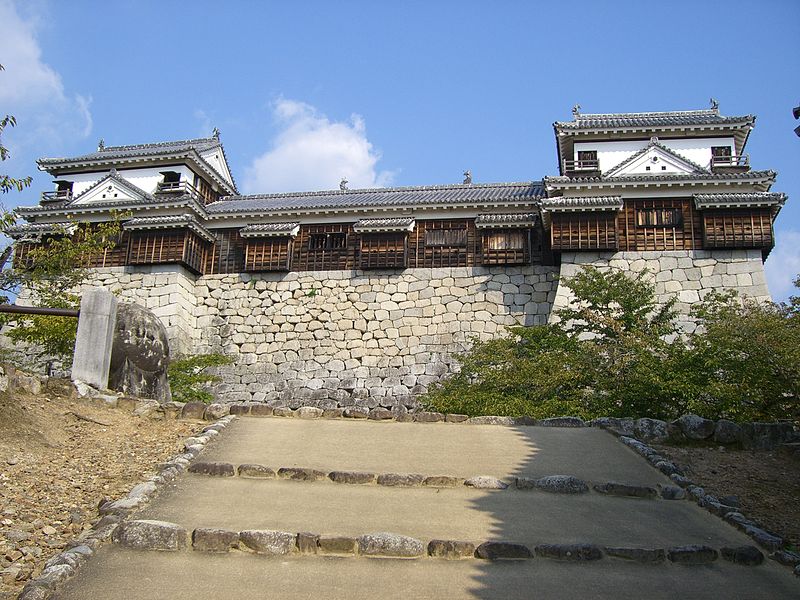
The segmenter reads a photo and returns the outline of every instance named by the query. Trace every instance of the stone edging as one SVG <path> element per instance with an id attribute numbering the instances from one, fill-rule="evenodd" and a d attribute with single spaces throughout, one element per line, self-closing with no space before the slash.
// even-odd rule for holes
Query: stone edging
<path id="1" fill-rule="evenodd" d="M 704 489 L 688 479 L 679 467 L 662 456 L 654 449 L 638 440 L 625 436 L 618 436 L 619 441 L 641 455 L 654 467 L 666 475 L 679 486 L 684 489 L 690 499 L 696 501 L 698 505 L 745 533 L 762 547 L 771 553 L 769 557 L 779 563 L 794 569 L 794 574 L 800 578 L 800 555 L 782 549 L 785 541 L 780 537 L 760 527 L 754 522 L 749 520 L 741 513 L 739 508 L 725 505 L 713 496 L 705 494 Z"/>
<path id="2" fill-rule="evenodd" d="M 28 581 L 18 596 L 18 600 L 45 600 L 51 597 L 58 587 L 76 574 L 79 569 L 105 541 L 109 540 L 130 513 L 148 503 L 162 487 L 183 472 L 209 441 L 219 434 L 236 416 L 226 416 L 209 425 L 205 426 L 199 434 L 186 439 L 192 444 L 185 444 L 185 451 L 158 466 L 158 472 L 132 488 L 130 492 L 123 498 L 105 503 L 99 507 L 100 519 L 89 529 L 70 542 L 67 549 L 48 560 L 42 573 L 36 578 Z"/>
<path id="3" fill-rule="evenodd" d="M 496 489 L 538 490 L 551 493 L 566 494 L 586 494 L 592 489 L 599 494 L 629 498 L 679 500 L 687 497 L 683 488 L 675 486 L 660 486 L 656 487 L 624 484 L 616 482 L 593 483 L 568 475 L 551 475 L 538 478 L 518 477 L 504 480 L 489 476 L 476 476 L 468 478 L 442 475 L 430 476 L 414 473 L 377 473 L 357 471 L 323 471 L 311 468 L 293 467 L 280 467 L 276 469 L 260 464 L 247 463 L 238 465 L 222 462 L 194 462 L 188 469 L 189 473 L 217 477 L 239 477 L 251 479 L 273 479 L 316 482 L 326 480 L 341 484 L 368 485 L 375 484 L 388 487 L 413 487 L 454 488 L 462 486 L 479 489 Z M 187 443 L 194 441 L 190 437 Z"/>
<path id="4" fill-rule="evenodd" d="M 580 562 L 596 561 L 606 556 L 650 564 L 669 562 L 690 565 L 707 564 L 717 560 L 719 556 L 735 564 L 754 566 L 763 563 L 764 554 L 754 546 L 724 547 L 719 550 L 705 545 L 694 545 L 650 549 L 627 547 L 609 547 L 592 544 L 539 544 L 532 549 L 523 544 L 501 541 L 486 541 L 477 544 L 471 541 L 434 539 L 427 542 L 407 536 L 385 532 L 373 533 L 356 536 L 330 536 L 307 532 L 288 532 L 268 530 L 248 530 L 239 532 L 212 528 L 197 528 L 190 532 L 177 524 L 151 520 L 136 520 L 123 523 L 114 532 L 112 540 L 119 545 L 137 550 L 178 551 L 191 550 L 210 553 L 226 553 L 235 550 L 269 556 L 308 555 L 358 556 L 409 559 L 428 557 L 439 559 L 529 560 L 535 557 Z"/>
<path id="5" fill-rule="evenodd" d="M 562 427 L 598 427 L 620 436 L 625 436 L 656 443 L 681 440 L 710 441 L 719 444 L 739 444 L 744 447 L 760 450 L 770 450 L 782 444 L 800 444 L 800 432 L 796 431 L 790 422 L 738 424 L 724 419 L 714 421 L 691 414 L 685 415 L 671 422 L 648 418 L 628 418 L 602 417 L 588 421 L 572 416 L 537 419 L 530 417 L 485 416 L 471 417 L 467 415 L 424 411 L 406 412 L 379 407 L 371 409 L 359 406 L 325 409 L 305 405 L 295 409 L 287 407 L 273 407 L 262 403 L 214 404 L 206 405 L 198 401 L 184 404 L 180 414 L 181 418 L 216 420 L 228 414 L 259 417 L 276 417 L 308 419 L 345 419 L 402 422 L 431 423 L 440 422 L 485 425 Z"/>

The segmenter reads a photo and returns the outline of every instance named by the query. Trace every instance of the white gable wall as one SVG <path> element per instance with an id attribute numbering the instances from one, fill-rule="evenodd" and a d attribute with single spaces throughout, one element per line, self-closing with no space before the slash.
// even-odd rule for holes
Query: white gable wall
<path id="1" fill-rule="evenodd" d="M 181 181 L 185 181 L 190 184 L 194 184 L 194 174 L 187 166 L 179 165 L 153 167 L 142 169 L 127 169 L 118 171 L 117 175 L 148 193 L 154 193 L 158 182 L 164 180 L 161 171 L 175 171 L 181 173 Z M 73 196 L 80 194 L 96 183 L 109 175 L 111 170 L 107 170 L 88 173 L 66 174 L 55 179 L 59 181 L 73 181 Z"/>
<path id="2" fill-rule="evenodd" d="M 577 159 L 578 151 L 591 150 L 597 150 L 600 170 L 605 173 L 651 143 L 649 138 L 644 140 L 606 141 L 580 142 L 574 144 L 574 159 Z M 667 139 L 659 138 L 659 142 L 682 156 L 696 163 L 702 167 L 707 168 L 711 159 L 711 147 L 729 145 L 732 149 L 732 154 L 735 153 L 733 137 L 722 137 L 718 138 L 697 138 Z"/>
<path id="3" fill-rule="evenodd" d="M 233 184 L 232 177 L 225 161 L 221 147 L 216 148 L 203 154 L 199 155 L 222 176 L 228 183 Z"/>

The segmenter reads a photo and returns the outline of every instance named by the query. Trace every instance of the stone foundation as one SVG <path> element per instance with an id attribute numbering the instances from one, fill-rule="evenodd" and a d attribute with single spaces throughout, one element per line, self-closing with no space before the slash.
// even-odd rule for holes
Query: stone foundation
<path id="1" fill-rule="evenodd" d="M 689 334 L 697 326 L 689 316 L 691 305 L 703 299 L 712 290 L 721 291 L 733 288 L 743 295 L 761 301 L 771 300 L 767 287 L 760 250 L 717 250 L 707 251 L 594 252 L 562 253 L 561 277 L 573 277 L 585 264 L 601 268 L 614 268 L 635 273 L 648 270 L 655 285 L 656 298 L 661 302 L 677 296 L 678 321 L 681 328 Z M 559 286 L 554 305 L 555 310 L 567 305 L 572 297 L 572 291 L 565 286 Z"/>
<path id="2" fill-rule="evenodd" d="M 502 334 L 505 326 L 545 324 L 556 294 L 558 267 L 529 266 L 501 268 L 408 269 L 400 273 L 349 271 L 215 275 L 193 278 L 185 271 L 176 269 L 147 272 L 129 267 L 97 270 L 94 282 L 119 292 L 122 299 L 145 305 L 165 322 L 176 353 L 220 352 L 233 357 L 236 363 L 219 371 L 223 381 L 214 389 L 222 402 L 261 401 L 273 406 L 314 406 L 325 408 L 356 406 L 396 408 L 416 406 L 416 396 L 458 367 L 452 355 L 467 349 L 472 338 L 486 339 Z"/>

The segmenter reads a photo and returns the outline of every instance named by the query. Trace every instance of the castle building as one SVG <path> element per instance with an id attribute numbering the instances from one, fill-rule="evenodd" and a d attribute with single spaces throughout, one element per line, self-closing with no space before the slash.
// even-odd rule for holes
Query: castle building
<path id="1" fill-rule="evenodd" d="M 458 366 L 452 354 L 468 348 L 470 338 L 498 336 L 504 326 L 545 324 L 555 308 L 568 302 L 570 290 L 557 282 L 585 264 L 652 273 L 659 298 L 677 296 L 684 327 L 692 329 L 688 308 L 712 290 L 734 289 L 751 298 L 769 299 L 762 263 L 774 244 L 773 223 L 787 196 L 770 190 L 777 174 L 751 168 L 745 149 L 755 116 L 723 117 L 713 100 L 711 109 L 656 113 L 583 114 L 576 105 L 572 120 L 554 123 L 559 174 L 517 183 L 472 183 L 469 171 L 461 184 L 349 190 L 344 180 L 337 191 L 239 195 L 217 131 L 209 138 L 125 146 L 99 146 L 96 152 L 77 157 L 40 159 L 38 166 L 55 178 L 55 190 L 43 193 L 38 205 L 16 209 L 27 222 L 8 233 L 16 239 L 16 260 L 23 260 L 29 248 L 73 222 L 104 222 L 124 213 L 123 232 L 115 248 L 93 259 L 93 280 L 152 310 L 165 324 L 177 353 L 224 352 L 236 359 L 216 391 L 222 399 L 286 405 L 414 407 L 416 396 Z"/>

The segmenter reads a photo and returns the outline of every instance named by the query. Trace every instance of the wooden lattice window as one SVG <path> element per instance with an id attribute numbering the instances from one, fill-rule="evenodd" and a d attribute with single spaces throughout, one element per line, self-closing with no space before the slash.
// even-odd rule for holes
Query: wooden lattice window
<path id="1" fill-rule="evenodd" d="M 405 268 L 407 264 L 407 233 L 363 233 L 361 239 L 360 260 L 359 265 L 362 269 L 393 268 Z"/>
<path id="2" fill-rule="evenodd" d="M 576 168 L 581 169 L 595 169 L 598 165 L 598 155 L 597 150 L 578 150 L 577 155 Z"/>
<path id="3" fill-rule="evenodd" d="M 309 250 L 334 250 L 346 248 L 347 242 L 346 233 L 339 232 L 337 233 L 317 233 L 309 235 Z"/>
<path id="4" fill-rule="evenodd" d="M 425 232 L 425 246 L 454 247 L 463 247 L 467 245 L 467 230 L 464 228 L 456 229 L 427 229 Z"/>
<path id="5" fill-rule="evenodd" d="M 682 226 L 683 222 L 682 210 L 679 208 L 641 208 L 637 210 L 637 226 L 642 227 L 678 227 Z"/>
<path id="6" fill-rule="evenodd" d="M 481 235 L 482 243 L 483 264 L 524 264 L 529 261 L 530 251 L 530 229 L 525 229 L 486 230 Z"/>
<path id="7" fill-rule="evenodd" d="M 244 270 L 249 271 L 289 271 L 290 267 L 293 240 L 289 237 L 276 237 L 247 239 L 245 244 Z"/>
<path id="8" fill-rule="evenodd" d="M 141 264 L 162 264 L 179 263 L 198 273 L 202 273 L 208 250 L 208 243 L 191 231 L 183 229 L 134 232 L 131 235 L 128 250 L 128 264 L 134 265 Z"/>

